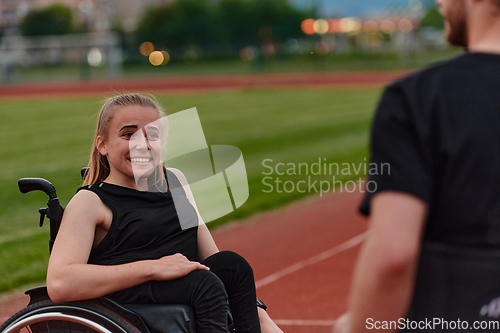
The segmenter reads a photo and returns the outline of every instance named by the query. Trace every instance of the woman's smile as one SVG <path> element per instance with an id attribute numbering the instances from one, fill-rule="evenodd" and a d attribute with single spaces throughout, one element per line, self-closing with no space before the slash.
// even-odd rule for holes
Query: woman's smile
<path id="1" fill-rule="evenodd" d="M 133 163 L 144 164 L 146 164 L 152 161 L 152 159 L 150 158 L 132 158 L 129 160 Z"/>

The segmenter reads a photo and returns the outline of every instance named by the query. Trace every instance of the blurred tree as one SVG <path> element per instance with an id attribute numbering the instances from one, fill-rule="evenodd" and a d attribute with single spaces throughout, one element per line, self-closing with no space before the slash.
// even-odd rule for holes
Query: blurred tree
<path id="1" fill-rule="evenodd" d="M 296 9 L 290 5 L 287 0 L 221 0 L 220 5 L 221 22 L 225 27 L 225 31 L 229 32 L 231 44 L 242 44 L 246 45 L 259 43 L 263 41 L 269 41 L 282 42 L 287 38 L 300 36 L 300 25 L 303 20 L 310 16 L 310 13 Z"/>
<path id="2" fill-rule="evenodd" d="M 161 7 L 149 8 L 141 19 L 136 32 L 138 42 L 149 41 L 160 47 L 168 46 L 170 48 L 184 48 L 196 45 L 204 48 L 216 46 L 220 48 L 238 50 L 243 46 L 256 45 L 267 42 L 282 42 L 288 38 L 301 36 L 300 23 L 311 14 L 293 8 L 286 0 L 221 0 L 217 2 L 209 0 L 174 0 L 171 4 Z"/>
<path id="3" fill-rule="evenodd" d="M 444 19 L 442 15 L 440 13 L 438 8 L 434 6 L 434 7 L 429 8 L 419 24 L 423 27 L 433 27 L 440 30 L 444 29 Z"/>
<path id="4" fill-rule="evenodd" d="M 259 27 L 258 20 L 256 20 L 256 15 L 252 1 L 240 0 L 222 0 L 219 4 L 219 14 L 220 20 L 218 21 L 219 29 L 222 33 L 222 40 L 230 46 L 235 46 L 236 48 L 240 48 L 245 45 L 258 44 L 258 39 L 257 32 Z"/>
<path id="5" fill-rule="evenodd" d="M 24 18 L 20 24 L 20 30 L 22 35 L 27 36 L 56 35 L 67 34 L 73 32 L 73 15 L 71 9 L 65 5 L 55 4 L 42 9 L 29 12 Z"/>
<path id="6" fill-rule="evenodd" d="M 218 32 L 216 23 L 217 17 L 217 8 L 208 0 L 177 0 L 166 6 L 149 8 L 141 19 L 138 26 L 137 35 L 139 42 L 148 41 L 152 42 L 156 45 L 174 47 L 183 47 L 193 45 L 198 45 L 204 47 L 212 43 L 217 43 L 221 36 Z"/>

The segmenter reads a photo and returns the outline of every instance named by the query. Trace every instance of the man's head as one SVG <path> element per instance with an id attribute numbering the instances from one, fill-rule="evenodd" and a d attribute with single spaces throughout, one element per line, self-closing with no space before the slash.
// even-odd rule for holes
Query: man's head
<path id="1" fill-rule="evenodd" d="M 497 16 L 500 14 L 500 0 L 436 0 L 441 13 L 444 17 L 446 30 L 446 39 L 451 45 L 459 47 L 468 47 L 470 43 L 469 38 L 469 28 L 472 23 L 471 21 L 472 11 L 479 9 L 478 13 L 484 14 L 485 11 Z"/>

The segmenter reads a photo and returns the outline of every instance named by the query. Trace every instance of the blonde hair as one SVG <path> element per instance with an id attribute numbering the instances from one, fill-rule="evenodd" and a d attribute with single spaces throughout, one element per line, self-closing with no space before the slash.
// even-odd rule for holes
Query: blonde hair
<path id="1" fill-rule="evenodd" d="M 148 96 L 136 93 L 122 94 L 108 99 L 102 107 L 98 116 L 96 130 L 87 171 L 83 181 L 83 186 L 90 185 L 103 180 L 109 176 L 110 170 L 109 163 L 106 156 L 100 154 L 97 143 L 98 137 L 100 137 L 105 141 L 107 138 L 109 124 L 113 118 L 114 112 L 121 107 L 132 106 L 138 106 L 151 108 L 155 109 L 158 113 L 159 118 L 164 117 L 165 114 L 162 108 L 156 101 L 153 96 Z M 157 170 L 152 174 L 153 182 L 148 177 L 148 183 L 158 184 L 165 177 L 160 177 L 159 170 Z"/>

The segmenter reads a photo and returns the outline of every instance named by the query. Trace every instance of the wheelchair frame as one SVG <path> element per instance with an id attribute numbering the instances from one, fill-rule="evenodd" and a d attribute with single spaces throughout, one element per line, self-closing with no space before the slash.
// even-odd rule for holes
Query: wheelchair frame
<path id="1" fill-rule="evenodd" d="M 30 301 L 27 307 L 17 313 L 0 326 L 0 333 L 26 332 L 39 333 L 63 333 L 70 332 L 81 333 L 85 332 L 94 333 L 174 333 L 180 332 L 196 333 L 193 309 L 185 305 L 129 305 L 125 306 L 105 297 L 81 301 L 58 303 L 51 302 L 45 285 L 27 290 L 25 294 L 30 295 Z M 55 188 L 49 181 L 41 178 L 23 178 L 18 181 L 19 188 L 22 193 L 27 193 L 33 191 L 42 191 L 50 197 L 46 208 L 39 209 L 40 217 L 39 227 L 43 226 L 45 217 L 49 217 L 50 225 L 49 253 L 51 251 L 59 229 L 64 209 L 60 204 Z M 158 327 L 158 320 L 162 322 L 162 318 L 148 316 L 153 307 L 169 314 L 163 320 L 167 321 L 172 318 L 177 325 L 169 326 L 166 331 Z M 229 332 L 235 332 L 231 314 L 228 313 Z M 82 179 L 88 169 L 84 167 L 81 171 Z M 157 326 L 155 331 L 149 328 Z"/>

